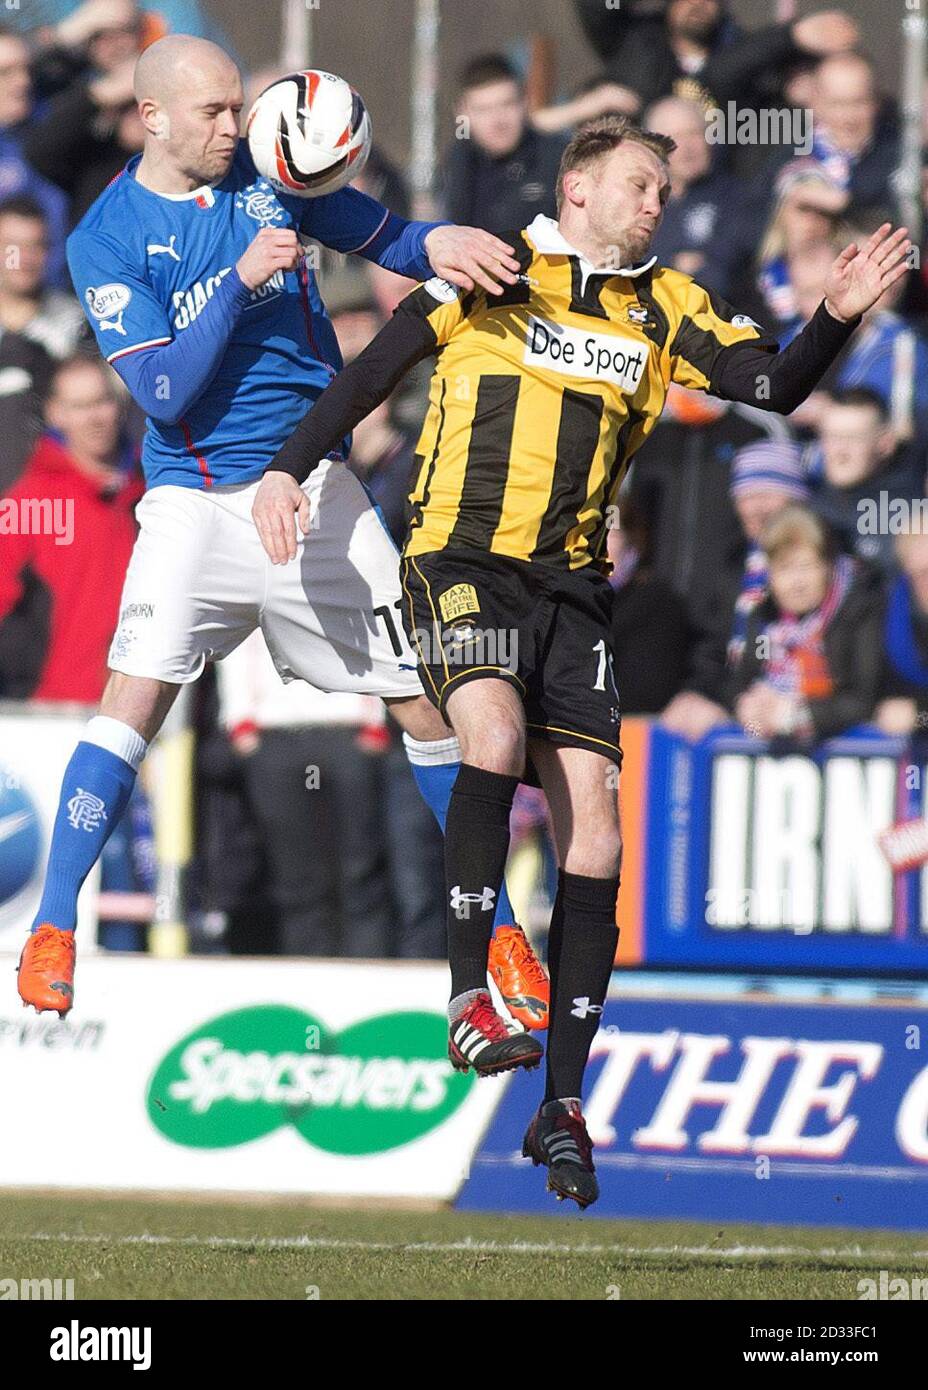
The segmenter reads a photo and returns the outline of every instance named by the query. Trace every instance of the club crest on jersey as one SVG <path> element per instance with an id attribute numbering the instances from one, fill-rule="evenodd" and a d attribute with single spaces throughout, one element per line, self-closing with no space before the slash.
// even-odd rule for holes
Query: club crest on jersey
<path id="1" fill-rule="evenodd" d="M 260 223 L 262 227 L 276 224 L 286 215 L 285 210 L 277 200 L 269 184 L 262 181 L 244 189 L 236 195 L 235 204 L 236 208 L 243 211 L 250 217 Z"/>
<path id="2" fill-rule="evenodd" d="M 132 297 L 132 293 L 128 286 L 118 283 L 111 283 L 98 287 L 88 287 L 84 295 L 90 312 L 97 321 L 101 331 L 113 330 L 125 336 L 126 332 L 122 322 L 124 313 Z"/>
<path id="3" fill-rule="evenodd" d="M 474 586 L 465 582 L 454 585 L 439 596 L 439 605 L 442 617 L 446 623 L 450 624 L 467 614 L 479 613 L 480 607 Z"/>
<path id="4" fill-rule="evenodd" d="M 649 312 L 646 308 L 639 306 L 629 306 L 627 313 L 628 320 L 639 325 L 646 325 L 649 321 Z"/>

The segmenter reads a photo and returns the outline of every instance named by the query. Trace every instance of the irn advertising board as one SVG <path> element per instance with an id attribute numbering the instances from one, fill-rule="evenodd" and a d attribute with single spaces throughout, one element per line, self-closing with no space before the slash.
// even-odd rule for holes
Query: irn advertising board
<path id="1" fill-rule="evenodd" d="M 625 758 L 631 785 L 623 793 L 624 826 L 630 852 L 620 900 L 621 962 L 716 968 L 904 973 L 928 970 L 928 864 L 894 870 L 879 839 L 892 826 L 909 820 L 919 827 L 928 810 L 928 743 L 921 753 L 904 741 L 861 735 L 824 743 L 810 756 L 794 748 L 775 751 L 739 733 L 719 733 L 694 746 L 653 725 L 638 726 L 630 731 L 635 761 Z"/>
<path id="2" fill-rule="evenodd" d="M 585 1110 L 601 1187 L 596 1216 L 848 1226 L 928 1231 L 928 1009 L 909 1004 L 855 1006 L 724 999 L 623 998 L 608 1001 L 593 1048 L 585 1089 Z M 536 1076 L 516 1074 L 476 1156 L 457 1206 L 479 1210 L 536 1211 L 556 1209 L 555 1199 L 545 1191 L 545 1174 L 521 1156 L 522 1137 L 543 1089 Z"/>

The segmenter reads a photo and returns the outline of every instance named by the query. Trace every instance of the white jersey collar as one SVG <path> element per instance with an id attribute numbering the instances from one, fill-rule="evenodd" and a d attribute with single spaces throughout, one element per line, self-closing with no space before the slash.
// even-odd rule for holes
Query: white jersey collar
<path id="1" fill-rule="evenodd" d="M 540 212 L 524 230 L 540 253 L 550 255 L 562 255 L 576 257 L 579 262 L 583 288 L 591 275 L 623 276 L 633 278 L 640 276 L 652 268 L 657 262 L 656 254 L 639 266 L 625 267 L 595 267 L 574 247 L 564 237 L 556 220 Z"/>
<path id="2" fill-rule="evenodd" d="M 206 184 L 184 193 L 160 193 L 156 195 L 171 201 L 181 202 L 194 200 L 204 202 L 210 207 L 215 203 L 214 186 Z"/>
<path id="3" fill-rule="evenodd" d="M 218 180 L 213 185 L 205 184 L 187 192 L 175 193 L 159 192 L 139 183 L 136 176 L 142 155 L 136 155 L 126 167 L 126 172 L 139 187 L 156 197 L 175 202 L 194 201 L 198 200 L 210 207 L 214 206 L 215 200 L 214 190 L 225 180 Z"/>

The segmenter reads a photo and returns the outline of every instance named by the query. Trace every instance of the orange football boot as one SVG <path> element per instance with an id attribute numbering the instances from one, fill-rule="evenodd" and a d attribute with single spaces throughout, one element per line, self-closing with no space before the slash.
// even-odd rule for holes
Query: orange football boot
<path id="1" fill-rule="evenodd" d="M 75 954 L 75 936 L 73 931 L 60 929 L 44 923 L 30 935 L 21 955 L 18 973 L 18 990 L 25 1006 L 32 1005 L 38 1014 L 49 1009 L 64 1017 L 72 1007 Z"/>
<path id="2" fill-rule="evenodd" d="M 510 1014 L 527 1029 L 545 1029 L 548 1025 L 550 990 L 548 975 L 535 954 L 521 927 L 517 925 L 501 925 L 496 930 L 490 944 L 488 971 Z"/>

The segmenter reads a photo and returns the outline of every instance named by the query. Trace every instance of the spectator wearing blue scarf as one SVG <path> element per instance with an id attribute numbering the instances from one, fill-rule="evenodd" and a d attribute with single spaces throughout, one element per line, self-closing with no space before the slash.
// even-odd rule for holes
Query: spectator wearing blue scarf
<path id="1" fill-rule="evenodd" d="M 742 659 L 751 616 L 767 595 L 768 580 L 766 559 L 759 540 L 768 523 L 792 503 L 805 501 L 809 494 L 800 447 L 789 441 L 757 440 L 739 449 L 731 464 L 730 493 L 742 533 L 741 562 L 736 570 L 728 570 L 716 561 L 716 580 L 693 601 L 695 639 L 690 650 L 689 669 L 682 690 L 669 702 L 661 717 L 663 726 L 695 742 L 712 728 L 730 722 L 728 703 L 732 667 Z"/>
<path id="2" fill-rule="evenodd" d="M 770 739 L 782 737 L 809 741 L 838 735 L 870 719 L 879 689 L 882 604 L 878 574 L 851 557 L 837 552 L 836 539 L 808 507 L 791 503 L 769 522 L 761 538 L 769 575 L 769 594 L 750 614 L 743 652 L 731 675 L 731 699 L 740 725 L 755 737 Z"/>

